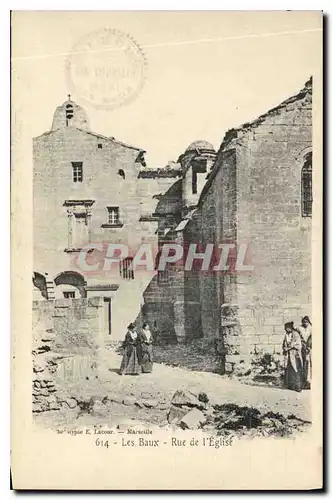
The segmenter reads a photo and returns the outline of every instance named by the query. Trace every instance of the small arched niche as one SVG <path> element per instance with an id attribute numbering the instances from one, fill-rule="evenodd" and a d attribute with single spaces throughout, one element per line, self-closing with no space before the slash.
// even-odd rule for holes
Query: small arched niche
<path id="1" fill-rule="evenodd" d="M 74 271 L 65 271 L 56 276 L 54 280 L 56 287 L 55 293 L 57 298 L 86 298 L 86 293 L 85 289 L 86 281 L 83 276 L 79 273 Z"/>

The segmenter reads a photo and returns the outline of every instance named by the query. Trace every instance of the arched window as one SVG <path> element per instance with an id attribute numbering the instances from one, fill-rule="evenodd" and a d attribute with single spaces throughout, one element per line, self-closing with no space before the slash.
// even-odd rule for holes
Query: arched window
<path id="1" fill-rule="evenodd" d="M 304 164 L 302 169 L 301 178 L 301 197 L 302 213 L 302 217 L 312 217 L 312 151 L 306 155 Z"/>

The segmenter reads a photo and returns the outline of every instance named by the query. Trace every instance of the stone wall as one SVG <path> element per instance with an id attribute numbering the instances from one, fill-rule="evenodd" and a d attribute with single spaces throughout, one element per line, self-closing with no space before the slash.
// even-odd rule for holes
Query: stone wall
<path id="1" fill-rule="evenodd" d="M 311 217 L 302 217 L 301 204 L 301 171 L 305 161 L 305 155 L 312 149 L 312 100 L 311 88 L 309 87 L 295 98 L 275 110 L 265 120 L 243 135 L 237 145 L 237 184 L 239 193 L 237 207 L 237 233 L 239 241 L 249 241 L 250 247 L 255 272 L 238 276 L 237 289 L 237 303 L 239 307 L 239 318 L 243 337 L 248 345 L 252 347 L 256 346 L 266 352 L 280 352 L 284 333 L 283 324 L 291 320 L 300 325 L 302 315 L 311 315 Z"/>
<path id="2" fill-rule="evenodd" d="M 160 197 L 165 194 L 163 211 L 172 211 L 179 201 L 179 190 L 172 187 L 177 181 L 177 170 L 167 169 L 164 175 L 144 167 L 137 161 L 140 150 L 92 133 L 74 128 L 64 128 L 44 134 L 34 139 L 33 152 L 34 168 L 34 254 L 35 270 L 43 274 L 47 272 L 51 275 L 73 268 L 73 254 L 64 252 L 69 246 L 69 225 L 67 209 L 64 205 L 65 200 L 90 200 L 95 201 L 90 208 L 91 217 L 89 238 L 91 242 L 118 242 L 127 244 L 134 253 L 142 242 L 157 242 L 157 221 L 144 217 L 153 215 L 159 209 Z M 118 206 L 121 225 L 117 227 L 106 227 L 107 219 L 107 206 Z M 71 162 L 83 161 L 83 182 L 73 182 Z M 119 175 L 119 171 L 123 171 L 123 175 Z"/>
<path id="3" fill-rule="evenodd" d="M 199 252 L 205 250 L 207 244 L 236 243 L 249 245 L 244 261 L 254 266 L 253 272 L 231 268 L 227 273 L 188 271 L 171 266 L 168 284 L 161 285 L 154 279 L 145 292 L 145 314 L 147 319 L 157 324 L 163 316 L 164 304 L 172 305 L 176 337 L 178 341 L 190 340 L 202 336 L 206 339 L 216 340 L 216 349 L 224 359 L 226 371 L 230 371 L 240 359 L 250 359 L 263 353 L 280 354 L 284 332 L 283 323 L 292 320 L 298 325 L 303 314 L 311 315 L 311 217 L 301 217 L 301 170 L 307 154 L 312 150 L 312 84 L 310 80 L 300 92 L 256 120 L 226 134 L 217 156 L 216 161 L 201 194 L 197 209 L 173 240 L 186 246 L 192 243 L 197 244 Z M 228 260 L 232 267 L 235 263 L 235 255 Z"/>
<path id="4" fill-rule="evenodd" d="M 311 315 L 311 217 L 301 217 L 301 171 L 307 153 L 311 152 L 312 140 L 312 89 L 310 81 L 302 91 L 255 121 L 227 134 L 219 152 L 212 176 L 208 181 L 201 204 L 202 226 L 215 226 L 218 242 L 235 241 L 248 244 L 253 271 L 226 275 L 222 278 L 221 328 L 227 353 L 226 366 L 230 370 L 240 356 L 251 356 L 256 351 L 280 353 L 284 332 L 283 323 L 291 320 L 299 325 L 302 315 Z M 217 211 L 215 225 L 208 209 L 212 202 L 209 198 L 213 196 L 222 203 Z"/>
<path id="5" fill-rule="evenodd" d="M 84 270 L 78 260 L 78 251 L 73 251 L 75 236 L 75 217 L 70 217 L 71 212 L 89 213 L 85 230 L 88 234 L 80 246 L 90 243 L 119 243 L 128 245 L 130 258 L 134 256 L 142 243 L 152 244 L 153 252 L 157 250 L 158 232 L 168 226 L 168 215 L 160 225 L 156 213 L 167 214 L 180 210 L 181 195 L 178 182 L 179 170 L 176 164 L 160 169 L 151 169 L 143 165 L 141 160 L 143 151 L 110 138 L 90 132 L 87 127 L 65 126 L 59 122 L 55 128 L 34 139 L 33 148 L 34 172 L 34 266 L 35 276 L 41 276 L 37 286 L 40 290 L 45 282 L 45 298 L 59 299 L 68 291 L 75 293 L 75 297 L 90 297 L 98 294 L 112 299 L 111 340 L 123 340 L 128 322 L 134 321 L 140 310 L 143 292 L 154 274 L 138 269 L 134 274 L 134 280 L 129 280 L 120 275 L 120 267 L 113 263 L 110 271 L 103 271 L 105 252 L 86 255 L 88 263 L 100 262 L 100 267 L 96 271 Z M 113 227 L 107 224 L 107 206 L 119 207 L 120 224 Z M 72 162 L 83 162 L 83 182 L 73 182 Z M 82 208 L 79 203 L 85 200 L 88 204 Z M 71 205 L 76 199 L 77 205 Z"/>
<path id="6" fill-rule="evenodd" d="M 33 345 L 32 349 L 33 357 L 33 412 L 59 410 L 62 404 L 75 405 L 71 398 L 66 397 L 66 388 L 69 384 L 79 382 L 85 379 L 98 377 L 98 371 L 101 361 L 103 345 L 103 298 L 96 297 L 89 299 L 68 299 L 49 301 L 34 301 L 33 306 Z"/>
<path id="7" fill-rule="evenodd" d="M 210 338 L 216 338 L 219 334 L 219 309 L 220 301 L 219 290 L 217 281 L 218 277 L 211 270 L 205 271 L 198 271 L 199 282 L 201 318 L 202 330 L 205 337 Z M 201 251 L 205 251 L 207 244 L 211 244 L 216 242 L 216 203 L 217 199 L 215 191 L 215 185 L 211 185 L 208 191 L 200 211 L 201 218 L 200 221 L 200 228 L 198 234 Z M 200 267 L 203 261 L 199 261 Z"/>
<path id="8" fill-rule="evenodd" d="M 140 206 L 138 201 L 136 182 L 140 164 L 135 162 L 139 151 L 131 148 L 127 148 L 88 132 L 73 128 L 55 130 L 48 134 L 44 134 L 35 139 L 33 152 L 34 158 L 34 261 L 41 272 L 60 272 L 72 268 L 72 255 L 63 251 L 69 246 L 67 210 L 63 203 L 67 200 L 94 200 L 91 210 L 91 231 L 90 238 L 91 242 L 108 241 L 117 241 L 128 242 L 128 228 L 134 219 L 139 226 L 138 213 Z M 122 227 L 114 228 L 102 227 L 107 221 L 107 206 L 119 206 Z M 83 161 L 83 182 L 73 182 L 71 161 Z M 124 171 L 125 179 L 118 175 L 120 168 Z"/>

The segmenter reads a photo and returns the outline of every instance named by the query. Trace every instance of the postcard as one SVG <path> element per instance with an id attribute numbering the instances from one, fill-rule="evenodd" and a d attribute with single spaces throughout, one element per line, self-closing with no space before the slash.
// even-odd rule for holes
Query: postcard
<path id="1" fill-rule="evenodd" d="M 17 490 L 317 490 L 323 487 L 323 419 L 322 224 L 322 63 L 323 13 L 317 11 L 13 11 L 11 20 L 12 158 L 11 195 L 12 219 L 12 487 Z"/>

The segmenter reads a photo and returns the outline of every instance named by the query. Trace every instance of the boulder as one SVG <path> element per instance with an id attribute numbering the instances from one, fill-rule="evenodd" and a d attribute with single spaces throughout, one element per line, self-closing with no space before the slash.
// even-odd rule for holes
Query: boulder
<path id="1" fill-rule="evenodd" d="M 206 393 L 202 392 L 201 391 L 198 395 L 198 400 L 203 403 L 208 405 L 209 399 Z"/>
<path id="2" fill-rule="evenodd" d="M 127 406 L 131 406 L 135 404 L 136 402 L 136 398 L 133 396 L 128 396 L 124 398 L 123 397 L 122 403 Z"/>
<path id="3" fill-rule="evenodd" d="M 38 412 L 43 412 L 44 410 L 44 408 L 42 404 L 38 403 L 33 403 L 33 412 L 40 413 Z"/>
<path id="4" fill-rule="evenodd" d="M 214 407 L 209 405 L 206 405 L 205 411 L 205 415 L 209 416 L 213 416 L 215 411 Z"/>
<path id="5" fill-rule="evenodd" d="M 46 388 L 42 389 L 41 389 L 39 393 L 39 395 L 44 396 L 48 396 L 49 394 L 49 390 Z"/>
<path id="6" fill-rule="evenodd" d="M 209 413 L 206 418 L 206 423 L 210 425 L 214 425 L 215 421 L 215 419 L 213 415 L 209 415 Z M 205 426 L 206 428 L 206 425 Z"/>
<path id="7" fill-rule="evenodd" d="M 285 426 L 285 424 L 281 422 L 281 421 L 276 418 L 272 418 L 269 420 L 271 420 L 276 429 L 281 430 L 283 430 Z"/>
<path id="8" fill-rule="evenodd" d="M 167 410 L 169 408 L 169 404 L 166 402 L 161 402 L 158 404 L 158 408 L 161 410 Z"/>
<path id="9" fill-rule="evenodd" d="M 108 407 L 103 402 L 99 400 L 95 400 L 93 406 L 92 410 L 92 414 L 96 416 L 104 416 L 108 414 Z"/>
<path id="10" fill-rule="evenodd" d="M 201 405 L 202 403 L 190 392 L 189 391 L 177 390 L 174 394 L 171 403 L 176 406 L 183 406 L 196 407 Z"/>
<path id="11" fill-rule="evenodd" d="M 169 424 L 179 423 L 184 416 L 189 412 L 189 408 L 184 408 L 171 405 L 167 418 Z"/>
<path id="12" fill-rule="evenodd" d="M 48 403 L 58 403 L 58 401 L 55 395 L 49 395 L 47 399 Z"/>
<path id="13" fill-rule="evenodd" d="M 181 420 L 180 422 L 180 426 L 184 429 L 190 429 L 192 430 L 200 428 L 206 422 L 206 418 L 204 414 L 199 409 L 195 408 L 194 408 L 188 412 Z"/>
<path id="14" fill-rule="evenodd" d="M 76 399 L 72 398 L 68 398 L 66 401 L 67 404 L 70 409 L 73 409 L 77 407 L 77 403 Z"/>
<path id="15" fill-rule="evenodd" d="M 49 406 L 46 400 L 44 399 L 45 400 L 37 403 L 33 403 L 33 412 L 43 412 L 48 410 L 49 408 Z"/>
<path id="16" fill-rule="evenodd" d="M 154 408 L 158 406 L 158 401 L 157 401 L 153 399 L 143 399 L 142 402 L 145 407 L 150 408 Z"/>
<path id="17" fill-rule="evenodd" d="M 251 367 L 250 363 L 241 360 L 239 364 L 237 364 L 234 368 L 234 375 L 239 376 L 247 376 L 251 374 L 252 367 Z"/>
<path id="18" fill-rule="evenodd" d="M 33 371 L 36 373 L 43 372 L 45 368 L 45 366 L 42 366 L 42 365 L 35 362 L 34 361 Z"/>
<path id="19" fill-rule="evenodd" d="M 59 410 L 60 408 L 60 404 L 57 402 L 53 402 L 49 404 L 49 410 Z"/>

